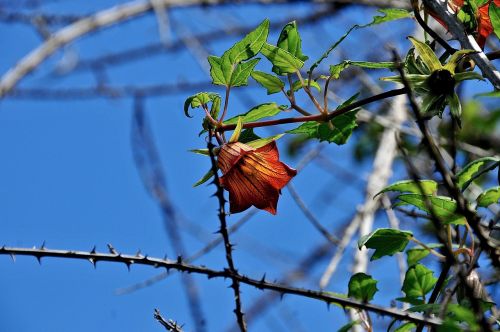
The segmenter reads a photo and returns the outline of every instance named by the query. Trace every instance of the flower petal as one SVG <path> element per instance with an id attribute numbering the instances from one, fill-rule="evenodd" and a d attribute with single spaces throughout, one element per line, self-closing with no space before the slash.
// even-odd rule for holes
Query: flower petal
<path id="1" fill-rule="evenodd" d="M 277 204 L 279 197 L 280 191 L 291 179 L 297 172 L 279 160 L 279 153 L 275 141 L 273 141 L 257 149 L 249 147 L 242 143 L 230 143 L 222 146 L 218 158 L 218 165 L 224 174 L 220 180 L 221 186 L 229 191 L 230 213 L 242 212 L 252 205 L 276 215 Z"/>

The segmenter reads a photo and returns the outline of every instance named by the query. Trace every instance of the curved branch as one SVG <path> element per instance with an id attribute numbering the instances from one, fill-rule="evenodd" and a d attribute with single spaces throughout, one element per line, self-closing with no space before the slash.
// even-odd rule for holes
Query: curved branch
<path id="1" fill-rule="evenodd" d="M 163 259 L 145 256 L 140 254 L 132 255 L 128 255 L 119 253 L 112 247 L 108 245 L 110 248 L 110 253 L 103 253 L 92 250 L 91 252 L 79 251 L 58 250 L 48 249 L 44 247 L 38 248 L 28 248 L 0 247 L 0 255 L 21 256 L 31 256 L 36 258 L 40 261 L 44 257 L 49 257 L 86 260 L 95 265 L 98 261 L 104 261 L 124 264 L 128 267 L 134 264 L 151 266 L 157 268 L 163 268 L 176 270 L 189 273 L 195 273 L 206 276 L 209 278 L 224 278 L 235 279 L 242 283 L 261 289 L 265 289 L 274 291 L 284 294 L 292 294 L 321 301 L 328 304 L 332 303 L 336 303 L 346 307 L 351 307 L 374 312 L 385 316 L 389 316 L 399 320 L 414 322 L 437 327 L 443 323 L 440 319 L 425 317 L 419 314 L 404 311 L 394 308 L 386 308 L 376 305 L 362 302 L 348 298 L 340 297 L 333 295 L 332 293 L 293 287 L 267 281 L 263 278 L 259 280 L 242 275 L 236 272 L 232 272 L 228 269 L 220 270 L 215 270 L 202 266 L 193 265 L 186 263 L 185 264 L 180 256 L 177 260 Z"/>

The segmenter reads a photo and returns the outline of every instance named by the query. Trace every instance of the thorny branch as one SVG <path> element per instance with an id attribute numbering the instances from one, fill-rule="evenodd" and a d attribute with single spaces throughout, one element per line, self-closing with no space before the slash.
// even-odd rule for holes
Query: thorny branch
<path id="1" fill-rule="evenodd" d="M 167 320 L 163 318 L 159 310 L 155 308 L 154 313 L 154 318 L 163 326 L 164 326 L 167 331 L 174 332 L 182 332 L 182 326 L 178 325 L 175 321 L 171 320 L 172 319 Z"/>
<path id="2" fill-rule="evenodd" d="M 343 306 L 357 308 L 374 312 L 381 315 L 392 317 L 399 320 L 425 324 L 429 326 L 438 326 L 442 323 L 440 319 L 422 317 L 422 315 L 403 311 L 393 308 L 387 308 L 372 304 L 362 302 L 348 298 L 335 296 L 331 293 L 287 286 L 277 283 L 267 281 L 263 278 L 259 280 L 242 275 L 237 272 L 233 272 L 228 269 L 220 270 L 215 270 L 202 266 L 193 265 L 185 263 L 180 256 L 175 260 L 157 258 L 145 256 L 140 254 L 132 255 L 122 254 L 118 252 L 110 245 L 110 253 L 103 253 L 93 250 L 89 252 L 83 251 L 73 251 L 48 249 L 44 247 L 40 248 L 17 248 L 4 246 L 0 248 L 0 255 L 9 255 L 14 258 L 18 255 L 21 256 L 31 256 L 37 258 L 40 262 L 43 257 L 50 257 L 70 259 L 77 259 L 90 261 L 95 266 L 99 261 L 112 262 L 125 264 L 129 268 L 134 264 L 151 266 L 157 268 L 164 268 L 168 270 L 176 270 L 189 273 L 194 273 L 207 276 L 209 278 L 225 278 L 237 280 L 239 282 L 264 290 L 271 290 L 283 294 L 292 294 L 321 301 L 327 303 L 337 303 Z"/>
<path id="3" fill-rule="evenodd" d="M 217 166 L 213 150 L 215 147 L 212 142 L 212 132 L 209 136 L 208 148 L 214 176 L 213 182 L 217 188 L 215 195 L 218 198 L 219 204 L 218 214 L 220 222 L 220 227 L 219 231 L 221 234 L 224 241 L 224 245 L 229 271 L 233 274 L 238 274 L 234 264 L 232 254 L 232 245 L 230 242 L 226 220 L 225 203 L 224 192 L 219 180 Z M 247 329 L 242 308 L 241 300 L 240 281 L 233 277 L 231 286 L 234 290 L 234 294 L 236 307 L 234 311 L 237 318 L 238 324 L 241 331 L 245 332 Z"/>

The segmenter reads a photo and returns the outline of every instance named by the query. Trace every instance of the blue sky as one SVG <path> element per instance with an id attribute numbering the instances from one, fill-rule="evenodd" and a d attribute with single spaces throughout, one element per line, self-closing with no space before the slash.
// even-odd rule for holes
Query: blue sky
<path id="1" fill-rule="evenodd" d="M 134 103 L 131 98 L 80 98 L 66 100 L 6 98 L 0 101 L 0 180 L 0 245 L 28 247 L 45 243 L 49 248 L 105 251 L 108 243 L 124 253 L 140 252 L 154 256 L 177 257 L 168 240 L 158 207 L 145 190 L 135 165 L 131 145 L 131 124 Z M 167 317 L 185 324 L 188 332 L 193 327 L 178 275 L 174 273 L 167 279 L 150 287 L 125 295 L 117 295 L 117 291 L 162 272 L 147 267 L 133 266 L 130 272 L 123 265 L 99 263 L 95 270 L 88 262 L 44 259 L 41 266 L 34 258 L 18 257 L 14 265 L 9 257 L 0 256 L 0 331 L 161 331 L 162 327 L 152 318 L 153 309 L 158 308 Z M 194 119 L 187 119 L 182 112 L 184 98 L 199 91 L 186 91 L 177 94 L 148 98 L 144 105 L 165 174 L 170 196 L 183 220 L 181 233 L 187 248 L 186 256 L 195 252 L 216 236 L 218 225 L 213 186 L 191 187 L 210 168 L 208 159 L 189 153 L 189 149 L 205 147 L 204 137 L 198 137 L 202 117 L 200 111 L 193 110 Z M 259 278 L 265 271 L 269 280 L 278 279 L 323 240 L 306 220 L 285 189 L 279 203 L 277 217 L 260 211 L 231 238 L 237 244 L 234 256 L 240 272 Z M 75 56 L 84 60 L 158 41 L 158 26 L 153 14 L 148 15 L 85 36 L 48 59 L 36 72 L 23 79 L 18 87 L 59 89 L 93 87 L 96 79 L 91 70 L 60 75 L 55 72 L 62 60 Z M 339 230 L 362 200 L 362 186 L 331 172 L 312 162 L 293 180 L 294 186 L 327 228 Z M 266 17 L 274 21 L 304 16 L 321 7 L 311 4 L 299 3 L 279 6 L 239 5 L 173 10 L 168 14 L 172 24 L 171 40 L 176 41 L 186 26 L 195 34 L 220 29 L 223 21 L 227 26 L 256 25 Z M 209 78 L 189 51 L 184 48 L 174 53 L 157 53 L 132 62 L 106 66 L 105 73 L 110 86 L 135 86 L 185 82 L 208 82 Z M 286 331 L 283 318 L 297 319 L 297 329 L 322 331 L 339 327 L 347 321 L 342 310 L 311 300 L 286 296 L 250 326 L 252 331 Z M 373 13 L 370 9 L 355 7 L 338 15 L 298 29 L 302 32 L 304 53 L 314 59 L 353 24 L 369 22 Z M 201 291 L 202 305 L 209 331 L 225 330 L 234 322 L 232 293 L 227 280 L 210 280 L 194 275 Z M 329 61 L 336 64 L 344 55 L 358 61 L 373 56 L 376 36 L 382 33 L 399 38 L 394 44 L 407 46 L 403 38 L 412 31 L 412 22 L 406 21 L 355 33 Z M 4 72 L 42 41 L 30 25 L 0 23 L 0 44 L 5 46 L 0 59 L 0 73 Z M 109 7 L 117 1 L 69 1 L 59 0 L 32 7 L 0 4 L 6 10 L 26 13 L 85 14 Z M 394 283 L 397 267 L 394 260 L 388 259 L 371 266 L 370 271 L 379 281 L 376 303 L 387 305 L 400 293 Z M 371 163 L 358 164 L 353 160 L 352 151 L 356 135 L 346 146 L 325 145 L 323 154 L 339 168 L 352 172 L 363 184 Z M 231 100 L 230 116 L 242 113 L 261 102 L 286 100 L 267 96 L 253 84 L 235 92 Z M 344 259 L 328 290 L 346 293 L 350 259 Z M 219 269 L 226 265 L 221 247 L 195 262 Z M 295 285 L 314 288 L 328 261 L 329 255 L 315 266 L 308 281 L 299 281 Z M 236 40 L 235 35 L 206 44 L 208 53 L 219 55 Z M 248 309 L 262 293 L 243 285 L 243 306 Z M 284 160 L 293 167 L 301 158 L 285 154 L 285 139 L 279 142 Z M 341 91 L 344 99 L 356 91 L 348 87 Z M 274 128 L 258 130 L 262 136 L 277 132 Z M 270 70 L 270 64 L 262 60 L 259 69 Z M 241 214 L 229 217 L 230 225 L 240 218 Z M 279 31 L 270 34 L 270 40 L 275 43 Z M 385 218 L 376 221 L 385 226 Z M 353 245 L 345 255 L 352 255 Z"/>

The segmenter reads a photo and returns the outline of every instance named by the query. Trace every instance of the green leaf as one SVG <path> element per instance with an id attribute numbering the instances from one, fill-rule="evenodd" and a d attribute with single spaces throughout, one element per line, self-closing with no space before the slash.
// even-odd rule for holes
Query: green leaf
<path id="1" fill-rule="evenodd" d="M 459 331 L 457 332 L 466 331 L 478 332 L 482 330 L 481 329 L 476 320 L 475 314 L 468 308 L 457 304 L 449 304 L 447 308 L 446 317 L 445 321 L 442 325 L 438 327 L 437 331 L 440 332 Z M 461 323 L 466 323 L 467 325 L 466 327 Z"/>
<path id="2" fill-rule="evenodd" d="M 352 321 L 342 326 L 337 332 L 347 332 L 351 330 L 354 326 L 359 324 L 362 322 L 359 320 L 354 320 L 356 321 Z"/>
<path id="3" fill-rule="evenodd" d="M 402 252 L 406 247 L 410 239 L 413 235 L 412 232 L 386 228 L 380 228 L 367 235 L 366 235 L 359 239 L 358 246 L 360 249 L 364 246 L 375 250 L 371 258 L 372 261 L 388 255 L 391 256 L 398 252 Z"/>
<path id="4" fill-rule="evenodd" d="M 409 249 L 406 251 L 407 257 L 407 262 L 408 266 L 412 266 L 416 264 L 421 260 L 426 257 L 431 253 L 428 249 L 421 247 L 416 247 L 414 248 Z M 443 245 L 437 244 L 427 244 L 428 247 L 433 249 L 441 247 Z"/>
<path id="5" fill-rule="evenodd" d="M 279 75 L 281 75 L 289 73 L 293 73 L 303 67 L 304 62 L 287 51 L 267 43 L 262 47 L 261 52 L 273 65 L 273 71 Z"/>
<path id="6" fill-rule="evenodd" d="M 397 63 L 393 62 L 374 62 L 360 61 L 356 61 L 346 60 L 350 65 L 369 69 L 396 69 L 397 67 Z"/>
<path id="7" fill-rule="evenodd" d="M 248 61 L 237 64 L 235 69 L 231 76 L 230 83 L 229 85 L 235 87 L 248 85 L 248 79 L 253 70 L 253 69 L 260 60 L 260 58 L 256 58 Z"/>
<path id="8" fill-rule="evenodd" d="M 241 133 L 242 127 L 242 121 L 241 117 L 238 117 L 236 127 L 234 130 L 232 135 L 229 140 L 229 143 L 233 143 L 238 141 Z"/>
<path id="9" fill-rule="evenodd" d="M 421 58 L 425 64 L 431 72 L 442 68 L 443 67 L 440 62 L 439 60 L 433 51 L 426 43 L 419 41 L 413 37 L 409 37 L 410 40 L 419 54 Z"/>
<path id="10" fill-rule="evenodd" d="M 500 199 L 500 186 L 490 188 L 481 193 L 477 199 L 476 198 L 477 204 L 478 206 L 483 207 L 487 207 L 492 204 L 498 203 Z"/>
<path id="11" fill-rule="evenodd" d="M 470 184 L 470 183 L 483 174 L 497 167 L 500 163 L 500 159 L 495 157 L 486 157 L 475 160 L 468 164 L 456 175 L 457 179 L 457 185 L 461 190 L 465 190 Z"/>
<path id="12" fill-rule="evenodd" d="M 353 275 L 350 279 L 348 286 L 348 295 L 350 298 L 354 298 L 364 302 L 368 302 L 372 300 L 375 294 L 378 290 L 376 286 L 377 281 L 370 276 L 364 273 L 360 272 Z"/>
<path id="13" fill-rule="evenodd" d="M 380 24 L 382 23 L 400 19 L 412 17 L 412 13 L 409 11 L 403 9 L 389 8 L 387 9 L 380 9 L 377 11 L 383 14 L 383 15 L 374 16 L 372 22 L 361 27 L 367 27 Z"/>
<path id="14" fill-rule="evenodd" d="M 352 133 L 353 129 L 357 127 L 356 120 L 356 114 L 358 110 L 354 110 L 333 118 L 330 122 L 325 123 L 311 122 L 313 121 L 306 122 L 294 129 L 286 132 L 293 134 L 303 134 L 310 138 L 316 138 L 322 141 L 327 141 L 331 143 L 336 143 L 337 145 L 341 145 L 345 144 Z"/>
<path id="15" fill-rule="evenodd" d="M 214 56 L 209 56 L 208 60 L 211 67 L 210 72 L 213 84 L 228 86 L 238 86 L 247 85 L 248 77 L 259 60 L 255 59 L 244 63 L 240 63 L 255 56 L 261 49 L 267 38 L 269 30 L 269 21 L 266 19 L 254 30 L 247 35 L 240 41 L 235 44 L 220 57 Z"/>
<path id="16" fill-rule="evenodd" d="M 316 81 L 312 80 L 311 79 L 310 84 L 308 79 L 305 79 L 304 82 L 305 86 L 308 86 L 316 88 L 319 91 L 317 92 L 321 92 L 321 88 L 319 84 Z M 303 88 L 302 82 L 299 79 L 292 84 L 292 89 L 294 92 L 299 90 Z"/>
<path id="17" fill-rule="evenodd" d="M 407 311 L 412 312 L 420 312 L 428 314 L 436 314 L 440 312 L 441 308 L 441 304 L 435 303 L 426 304 L 427 304 L 416 305 L 408 309 L 407 310 Z"/>
<path id="18" fill-rule="evenodd" d="M 438 184 L 432 180 L 422 180 L 418 181 L 408 180 L 402 180 L 404 181 L 399 181 L 395 183 L 388 186 L 381 191 L 375 195 L 375 197 L 383 193 L 390 191 L 394 191 L 403 193 L 404 192 L 416 193 L 417 194 L 431 195 L 437 192 L 437 188 Z"/>
<path id="19" fill-rule="evenodd" d="M 212 83 L 216 85 L 226 85 L 227 81 L 223 71 L 222 68 L 222 59 L 219 57 L 211 55 L 207 58 L 210 65 L 210 74 L 212 79 Z"/>
<path id="20" fill-rule="evenodd" d="M 398 328 L 393 331 L 395 332 L 409 332 L 416 328 L 416 324 L 414 323 L 409 322 L 404 324 L 403 324 L 398 327 Z"/>
<path id="21" fill-rule="evenodd" d="M 432 216 L 431 211 L 427 208 L 426 200 L 428 200 L 431 205 L 435 215 L 443 224 L 450 224 L 461 225 L 465 224 L 465 218 L 460 214 L 456 213 L 457 207 L 456 201 L 448 197 L 442 196 L 435 196 L 416 194 L 402 194 L 397 197 L 400 201 L 397 206 L 409 204 L 416 207 Z"/>
<path id="22" fill-rule="evenodd" d="M 283 81 L 279 78 L 276 76 L 260 71 L 253 71 L 251 74 L 252 78 L 256 80 L 262 86 L 267 89 L 267 93 L 268 95 L 273 94 L 279 92 L 283 89 L 285 85 Z"/>
<path id="23" fill-rule="evenodd" d="M 193 152 L 193 153 L 202 155 L 207 156 L 209 156 L 209 150 L 207 149 L 193 149 L 189 150 L 189 152 Z"/>
<path id="24" fill-rule="evenodd" d="M 301 43 L 301 39 L 297 27 L 296 21 L 292 21 L 285 25 L 280 34 L 277 44 L 278 47 L 287 51 L 302 61 L 307 61 L 308 57 L 302 54 Z"/>
<path id="25" fill-rule="evenodd" d="M 214 174 L 211 168 L 204 176 L 193 185 L 193 187 L 196 187 L 206 182 L 215 175 Z"/>
<path id="26" fill-rule="evenodd" d="M 334 79 L 339 79 L 339 77 L 342 71 L 349 67 L 350 63 L 348 61 L 344 61 L 336 65 L 330 65 L 330 70 L 329 68 L 331 78 Z"/>
<path id="27" fill-rule="evenodd" d="M 421 264 L 418 264 L 411 267 L 407 270 L 403 284 L 402 289 L 405 294 L 407 298 L 420 298 L 424 299 L 426 294 L 432 290 L 438 279 L 433 275 L 433 271 Z"/>
<path id="28" fill-rule="evenodd" d="M 493 28 L 493 30 L 497 37 L 498 38 L 500 39 L 500 6 L 495 5 L 495 2 L 491 2 L 489 8 L 489 15 Z"/>
<path id="29" fill-rule="evenodd" d="M 249 59 L 253 57 L 260 51 L 262 47 L 266 42 L 269 31 L 269 20 L 265 19 L 257 28 L 245 36 L 242 40 L 238 42 L 223 54 L 222 58 L 227 58 L 230 64 L 234 65 Z"/>
<path id="30" fill-rule="evenodd" d="M 444 67 L 444 69 L 446 69 L 452 73 L 453 74 L 455 73 L 455 69 L 461 59 L 466 55 L 474 53 L 478 53 L 474 50 L 470 49 L 463 49 L 465 50 L 460 50 L 455 52 L 450 58 Z"/>
<path id="31" fill-rule="evenodd" d="M 245 129 L 241 132 L 239 140 L 242 143 L 246 143 L 260 139 L 260 138 L 262 138 L 255 134 L 252 128 L 247 128 L 249 129 Z"/>
<path id="32" fill-rule="evenodd" d="M 484 82 L 484 79 L 481 74 L 480 74 L 476 72 L 469 72 L 471 71 L 467 72 L 456 73 L 454 76 L 456 82 L 460 82 L 466 80 L 474 80 L 472 79 L 479 80 L 483 80 Z"/>
<path id="33" fill-rule="evenodd" d="M 239 118 L 241 118 L 242 123 L 246 123 L 256 121 L 263 118 L 267 117 L 271 117 L 276 115 L 285 109 L 287 107 L 277 105 L 277 104 L 273 102 L 271 103 L 267 103 L 261 104 L 252 108 L 251 110 L 244 114 L 236 116 L 225 121 L 224 120 L 224 125 L 235 124 L 237 123 Z"/>
<path id="34" fill-rule="evenodd" d="M 284 134 L 280 134 L 272 136 L 266 138 L 262 138 L 249 142 L 245 143 L 249 146 L 253 148 L 257 149 L 268 144 L 269 143 L 276 140 L 280 139 Z"/>
<path id="35" fill-rule="evenodd" d="M 208 104 L 211 100 L 213 102 L 217 102 L 217 99 L 221 99 L 219 95 L 215 93 L 205 92 L 202 92 L 195 94 L 187 98 L 184 104 L 184 112 L 187 117 L 191 117 L 189 114 L 189 107 L 193 108 L 197 108 L 203 105 L 204 105 Z"/>
<path id="36" fill-rule="evenodd" d="M 446 96 L 446 100 L 449 106 L 450 112 L 452 117 L 457 123 L 460 128 L 461 128 L 461 119 L 462 109 L 459 97 L 456 93 L 451 94 L 453 95 L 448 95 Z"/>

